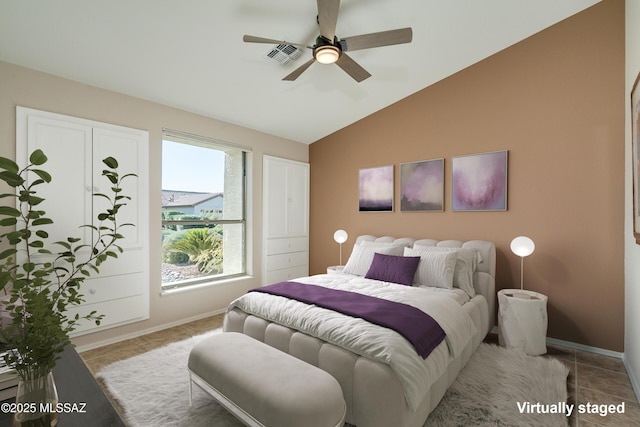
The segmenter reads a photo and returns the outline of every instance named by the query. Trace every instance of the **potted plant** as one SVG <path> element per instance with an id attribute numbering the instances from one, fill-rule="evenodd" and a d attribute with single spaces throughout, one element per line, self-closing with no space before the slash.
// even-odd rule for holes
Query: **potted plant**
<path id="1" fill-rule="evenodd" d="M 52 181 L 49 173 L 40 168 L 48 159 L 41 150 L 36 150 L 29 156 L 29 164 L 22 169 L 11 159 L 0 157 L 0 179 L 15 191 L 0 195 L 6 202 L 0 208 L 0 283 L 0 289 L 6 295 L 0 303 L 0 308 L 10 320 L 3 323 L 0 338 L 10 350 L 4 356 L 6 363 L 14 366 L 19 378 L 16 409 L 25 411 L 15 413 L 14 425 L 27 426 L 51 426 L 57 423 L 55 386 L 51 372 L 65 347 L 71 344 L 70 335 L 82 321 L 91 321 L 99 325 L 103 316 L 94 311 L 85 315 L 68 316 L 67 310 L 84 302 L 81 286 L 85 279 L 99 272 L 99 266 L 110 258 L 116 258 L 123 251 L 117 242 L 124 237 L 120 232 L 121 227 L 133 225 L 117 223 L 117 214 L 130 198 L 123 193 L 122 182 L 134 174 L 120 175 L 117 170 L 119 162 L 111 156 L 103 160 L 105 167 L 101 175 L 110 182 L 110 194 L 96 193 L 94 197 L 106 199 L 108 208 L 97 215 L 98 223 L 78 226 L 91 228 L 94 238 L 92 244 L 86 244 L 76 237 L 68 237 L 65 241 L 49 242 L 47 228 L 55 223 L 40 207 L 44 199 L 37 195 L 37 188 Z M 55 393 L 52 398 L 46 393 Z"/>

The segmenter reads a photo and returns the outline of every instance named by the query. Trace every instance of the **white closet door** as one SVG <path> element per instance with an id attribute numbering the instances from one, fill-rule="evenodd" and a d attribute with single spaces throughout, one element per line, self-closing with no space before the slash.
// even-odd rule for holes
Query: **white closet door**
<path id="1" fill-rule="evenodd" d="M 309 164 L 268 156 L 264 156 L 263 167 L 263 190 L 264 232 L 263 283 L 268 284 L 308 275 L 309 242 L 308 238 L 309 196 Z"/>
<path id="2" fill-rule="evenodd" d="M 287 194 L 286 190 L 287 184 L 287 176 L 286 169 L 283 162 L 279 159 L 265 156 L 263 164 L 263 206 L 265 214 L 265 237 L 270 238 L 286 236 L 287 232 Z"/>
<path id="3" fill-rule="evenodd" d="M 116 242 L 125 251 L 116 259 L 111 259 L 99 268 L 103 275 L 118 275 L 141 272 L 146 268 L 146 228 L 148 221 L 148 198 L 146 188 L 147 165 L 146 144 L 148 137 L 146 132 L 130 129 L 106 128 L 94 127 L 93 132 L 93 175 L 94 191 L 113 197 L 108 179 L 101 175 L 106 166 L 102 160 L 108 157 L 114 157 L 118 162 L 118 173 L 122 176 L 129 173 L 135 173 L 136 177 L 127 177 L 122 183 L 123 193 L 132 199 L 126 201 L 127 205 L 120 209 L 117 216 L 117 224 L 134 224 L 134 226 L 123 226 L 117 231 L 125 237 Z M 107 200 L 101 197 L 94 197 L 93 212 L 94 222 L 99 214 L 109 208 Z M 131 289 L 138 289 L 140 286 L 132 286 Z"/>
<path id="4" fill-rule="evenodd" d="M 309 164 L 269 156 L 265 156 L 263 164 L 263 186 L 266 234 L 266 238 L 302 236 L 308 235 L 309 200 Z"/>
<path id="5" fill-rule="evenodd" d="M 55 223 L 47 228 L 51 242 L 60 241 L 72 236 L 79 237 L 87 244 L 91 244 L 91 233 L 89 229 L 79 227 L 84 224 L 91 224 L 92 188 L 91 152 L 92 128 L 81 124 L 34 115 L 26 116 L 27 138 L 26 147 L 18 147 L 21 152 L 17 153 L 18 163 L 25 166 L 31 153 L 37 149 L 41 149 L 49 159 L 41 168 L 52 175 L 52 183 L 42 184 L 36 188 L 37 194 L 46 199 L 40 206 Z M 33 180 L 38 179 L 35 174 L 28 179 Z"/>
<path id="6" fill-rule="evenodd" d="M 292 163 L 287 166 L 287 216 L 288 220 L 287 225 L 287 235 L 292 236 L 307 236 L 309 232 L 309 227 L 308 223 L 309 215 L 309 165 L 301 163 Z"/>
<path id="7" fill-rule="evenodd" d="M 41 167 L 52 175 L 52 183 L 39 186 L 38 195 L 45 198 L 42 207 L 55 224 L 47 228 L 50 237 L 49 244 L 73 236 L 81 237 L 86 245 L 91 245 L 94 237 L 92 230 L 81 225 L 90 224 L 100 227 L 96 216 L 107 208 L 106 199 L 92 196 L 96 191 L 111 196 L 110 183 L 101 173 L 107 167 L 102 163 L 103 159 L 110 156 L 116 158 L 119 164 L 118 172 L 122 174 L 132 173 L 138 175 L 123 182 L 124 193 L 132 198 L 118 214 L 118 223 L 133 223 L 136 227 L 128 227 L 117 230 L 126 237 L 116 243 L 125 251 L 116 259 L 111 259 L 100 266 L 100 274 L 92 276 L 83 283 L 80 290 L 85 295 L 85 304 L 69 309 L 68 315 L 87 314 L 94 310 L 106 316 L 99 327 L 89 322 L 81 323 L 74 336 L 149 318 L 148 193 L 148 132 L 41 111 L 18 107 L 17 111 L 16 152 L 17 163 L 26 167 L 30 153 L 37 149 L 42 149 L 49 160 Z M 61 248 L 51 247 L 54 252 Z"/>
<path id="8" fill-rule="evenodd" d="M 117 219 L 119 224 L 129 223 L 137 225 L 133 227 L 124 227 L 119 230 L 125 237 L 117 243 L 124 248 L 131 247 L 142 247 L 144 239 L 144 225 L 148 220 L 146 205 L 138 202 L 146 198 L 146 193 L 143 187 L 147 170 L 147 159 L 144 152 L 146 133 L 132 129 L 128 130 L 94 128 L 93 135 L 93 172 L 94 191 L 112 196 L 109 180 L 102 176 L 102 172 L 106 167 L 102 160 L 108 157 L 113 157 L 119 162 L 118 172 L 121 176 L 130 173 L 134 173 L 138 176 L 126 178 L 123 182 L 123 193 L 131 197 L 132 201 L 126 201 L 127 205 L 120 210 Z M 98 197 L 94 201 L 94 217 L 108 207 L 106 199 Z"/>

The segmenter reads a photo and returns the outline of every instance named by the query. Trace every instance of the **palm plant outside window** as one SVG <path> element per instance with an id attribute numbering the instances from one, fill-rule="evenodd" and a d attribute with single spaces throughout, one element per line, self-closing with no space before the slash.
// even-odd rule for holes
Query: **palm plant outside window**
<path id="1" fill-rule="evenodd" d="M 166 290 L 189 286 L 195 286 L 246 274 L 245 236 L 246 232 L 246 165 L 247 149 L 207 138 L 165 129 L 163 133 L 162 164 L 162 288 Z"/>

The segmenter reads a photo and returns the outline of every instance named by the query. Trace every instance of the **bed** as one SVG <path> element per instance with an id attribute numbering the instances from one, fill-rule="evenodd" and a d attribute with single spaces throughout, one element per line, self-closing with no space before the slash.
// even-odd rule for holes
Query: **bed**
<path id="1" fill-rule="evenodd" d="M 284 297 L 261 292 L 249 292 L 231 303 L 225 315 L 223 331 L 244 333 L 320 368 L 334 376 L 341 385 L 347 406 L 346 422 L 360 427 L 421 426 L 494 324 L 495 300 L 495 244 L 480 240 L 464 241 L 365 236 L 358 237 L 346 266 L 340 271 L 295 279 L 294 282 L 369 295 L 416 307 L 427 312 L 439 323 L 446 335 L 424 360 L 404 337 L 396 332 L 365 321 Z M 411 258 L 419 260 L 414 270 L 404 274 L 393 266 L 401 262 L 404 267 Z M 411 273 L 411 283 L 398 284 Z"/>

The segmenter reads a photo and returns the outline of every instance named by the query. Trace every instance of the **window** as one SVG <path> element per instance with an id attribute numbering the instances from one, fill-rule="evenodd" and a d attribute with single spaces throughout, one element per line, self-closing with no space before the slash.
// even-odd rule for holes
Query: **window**
<path id="1" fill-rule="evenodd" d="M 166 290 L 202 284 L 246 274 L 246 159 L 249 149 L 206 138 L 164 129 L 163 133 L 162 164 L 162 289 Z"/>

